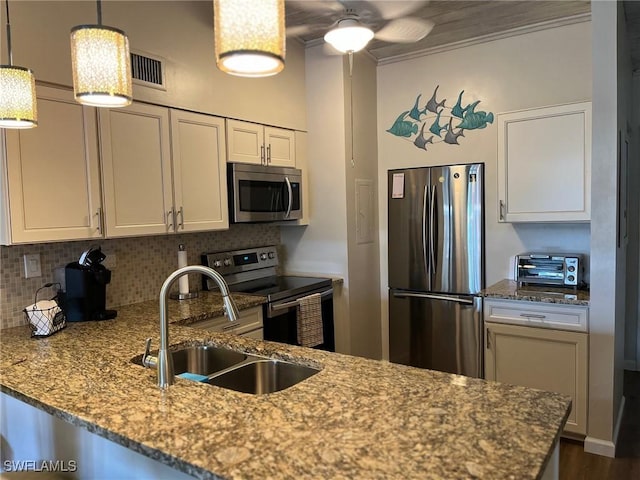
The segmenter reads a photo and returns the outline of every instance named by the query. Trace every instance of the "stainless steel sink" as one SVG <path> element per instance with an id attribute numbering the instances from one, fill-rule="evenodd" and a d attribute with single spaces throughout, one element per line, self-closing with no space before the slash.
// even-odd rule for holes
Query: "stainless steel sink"
<path id="1" fill-rule="evenodd" d="M 247 359 L 247 355 L 228 349 L 205 345 L 188 347 L 180 350 L 170 352 L 173 358 L 174 370 L 175 376 L 186 372 L 206 376 L 227 369 L 232 366 L 239 364 Z"/>
<path id="2" fill-rule="evenodd" d="M 280 391 L 290 387 L 310 377 L 320 370 L 297 364 L 271 359 L 259 359 L 213 376 L 208 380 L 209 384 L 241 392 L 253 394 L 265 394 Z"/>
<path id="3" fill-rule="evenodd" d="M 175 375 L 188 374 L 193 374 L 200 377 L 182 377 L 188 380 L 193 380 L 240 392 L 252 394 L 268 394 L 286 389 L 312 376 L 321 370 L 315 368 L 286 361 L 246 354 L 226 348 L 206 345 L 195 345 L 168 352 L 172 355 Z M 142 354 L 131 359 L 135 363 L 141 365 Z"/>

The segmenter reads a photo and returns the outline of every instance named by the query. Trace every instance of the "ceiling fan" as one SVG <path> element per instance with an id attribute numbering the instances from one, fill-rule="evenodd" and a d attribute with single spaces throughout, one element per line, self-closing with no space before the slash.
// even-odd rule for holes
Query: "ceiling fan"
<path id="1" fill-rule="evenodd" d="M 359 0 L 345 0 L 311 1 L 298 0 L 289 2 L 296 8 L 316 14 L 315 20 L 325 20 L 321 23 L 300 25 L 288 28 L 288 34 L 299 35 L 325 31 L 324 40 L 339 52 L 351 54 L 364 48 L 372 38 L 393 43 L 414 43 L 425 37 L 434 27 L 433 21 L 411 15 L 429 4 L 428 0 L 397 1 Z"/>

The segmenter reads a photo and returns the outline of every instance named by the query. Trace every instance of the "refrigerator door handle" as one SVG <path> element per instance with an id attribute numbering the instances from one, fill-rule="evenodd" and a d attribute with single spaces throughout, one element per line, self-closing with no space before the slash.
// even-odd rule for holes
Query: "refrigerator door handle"
<path id="1" fill-rule="evenodd" d="M 435 208 L 435 204 L 436 186 L 434 185 L 431 193 L 431 197 L 430 210 L 431 208 L 430 217 L 430 257 L 432 268 L 432 273 L 435 274 L 437 266 L 436 261 L 435 255 L 434 236 L 434 226 Z"/>
<path id="2" fill-rule="evenodd" d="M 425 272 L 428 276 L 430 273 L 430 266 L 428 262 L 427 247 L 426 231 L 427 225 L 427 205 L 429 185 L 425 185 L 424 189 L 423 198 L 422 223 L 422 243 L 423 259 L 425 270 Z"/>
<path id="3" fill-rule="evenodd" d="M 428 294 L 424 293 L 404 292 L 392 292 L 392 295 L 397 298 L 421 298 L 450 301 L 457 303 L 473 305 L 474 301 L 471 299 L 461 298 L 449 296 L 441 295 Z"/>

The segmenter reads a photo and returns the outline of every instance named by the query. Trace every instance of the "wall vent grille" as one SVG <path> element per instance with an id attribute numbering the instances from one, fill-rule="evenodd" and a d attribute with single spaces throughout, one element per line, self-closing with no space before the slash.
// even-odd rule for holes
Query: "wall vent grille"
<path id="1" fill-rule="evenodd" d="M 164 68 L 163 61 L 158 58 L 154 58 L 136 53 L 131 52 L 131 58 L 132 76 L 135 83 L 156 88 L 165 89 L 164 76 Z"/>

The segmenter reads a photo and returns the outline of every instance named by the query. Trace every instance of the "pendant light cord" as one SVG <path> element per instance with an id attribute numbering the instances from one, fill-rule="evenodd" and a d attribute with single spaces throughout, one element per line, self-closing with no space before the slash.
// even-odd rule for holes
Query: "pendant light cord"
<path id="1" fill-rule="evenodd" d="M 97 0 L 97 21 L 98 25 L 102 25 L 102 15 L 101 0 Z"/>
<path id="2" fill-rule="evenodd" d="M 6 8 L 6 22 L 7 20 L 6 26 L 7 40 L 8 56 L 9 66 L 13 65 L 12 53 L 11 40 L 10 28 L 9 7 L 9 0 L 5 0 Z"/>

